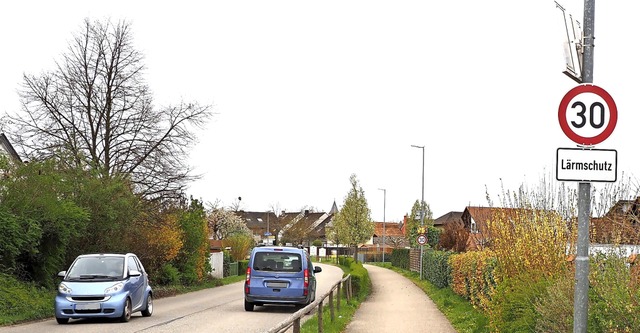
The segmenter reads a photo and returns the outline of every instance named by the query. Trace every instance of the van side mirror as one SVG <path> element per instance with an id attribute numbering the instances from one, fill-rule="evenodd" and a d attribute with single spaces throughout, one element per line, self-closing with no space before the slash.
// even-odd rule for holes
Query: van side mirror
<path id="1" fill-rule="evenodd" d="M 61 271 L 56 275 L 59 277 L 64 278 L 65 274 L 66 276 L 66 271 Z"/>
<path id="2" fill-rule="evenodd" d="M 314 273 L 317 273 L 322 272 L 322 268 L 318 266 L 314 266 Z"/>
<path id="3" fill-rule="evenodd" d="M 142 275 L 140 271 L 136 270 L 131 270 L 129 271 L 129 275 L 130 277 L 134 277 L 141 276 Z"/>

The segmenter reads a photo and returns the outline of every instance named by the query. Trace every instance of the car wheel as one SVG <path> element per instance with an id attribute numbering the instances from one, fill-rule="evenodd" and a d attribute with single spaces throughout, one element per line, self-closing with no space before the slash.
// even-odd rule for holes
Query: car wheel
<path id="1" fill-rule="evenodd" d="M 254 304 L 249 302 L 246 299 L 244 302 L 244 307 L 245 311 L 253 311 L 254 309 Z"/>
<path id="2" fill-rule="evenodd" d="M 151 316 L 153 312 L 153 299 L 151 294 L 150 293 L 147 297 L 146 308 L 141 311 L 142 316 L 147 317 Z"/>
<path id="3" fill-rule="evenodd" d="M 69 320 L 68 318 L 60 318 L 56 317 L 56 320 L 58 324 L 66 324 L 70 321 Z"/>
<path id="4" fill-rule="evenodd" d="M 131 302 L 129 298 L 126 298 L 126 299 L 122 315 L 121 314 L 120 321 L 123 322 L 127 322 L 130 320 L 131 316 L 132 307 Z"/>

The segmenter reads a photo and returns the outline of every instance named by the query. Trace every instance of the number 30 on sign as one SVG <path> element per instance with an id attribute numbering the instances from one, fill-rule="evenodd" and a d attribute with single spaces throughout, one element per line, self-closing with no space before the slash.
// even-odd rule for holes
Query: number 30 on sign
<path id="1" fill-rule="evenodd" d="M 558 118 L 561 128 L 567 137 L 573 141 L 581 145 L 594 145 L 602 142 L 610 136 L 616 125 L 618 116 L 616 104 L 610 94 L 603 89 L 597 86 L 589 84 L 585 84 L 576 87 L 567 92 L 561 101 L 558 111 Z"/>

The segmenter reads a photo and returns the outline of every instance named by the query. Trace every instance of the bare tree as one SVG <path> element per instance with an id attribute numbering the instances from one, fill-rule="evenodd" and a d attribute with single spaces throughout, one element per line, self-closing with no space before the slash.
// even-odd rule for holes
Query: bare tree
<path id="1" fill-rule="evenodd" d="M 405 237 L 403 236 L 386 236 L 385 239 L 385 245 L 391 245 L 392 248 L 396 249 L 404 246 L 408 246 L 409 244 Z"/>
<path id="2" fill-rule="evenodd" d="M 131 27 L 128 22 L 92 22 L 87 19 L 69 44 L 67 50 L 56 64 L 56 70 L 38 75 L 25 74 L 21 96 L 22 108 L 17 114 L 4 116 L 3 124 L 6 129 L 14 131 L 8 134 L 29 159 L 35 160 L 53 158 L 70 167 L 92 170 L 102 177 L 121 177 L 131 179 L 136 191 L 149 199 L 178 198 L 182 196 L 188 182 L 199 177 L 191 175 L 192 169 L 185 164 L 187 152 L 196 140 L 192 130 L 205 124 L 211 115 L 209 106 L 201 106 L 196 103 L 184 103 L 158 108 L 154 106 L 150 90 L 143 78 L 143 55 L 134 48 Z"/>
<path id="3" fill-rule="evenodd" d="M 452 250 L 456 252 L 465 252 L 470 233 L 464 226 L 463 221 L 452 221 L 444 224 L 444 230 L 440 237 L 439 244 L 440 247 L 447 250 Z"/>

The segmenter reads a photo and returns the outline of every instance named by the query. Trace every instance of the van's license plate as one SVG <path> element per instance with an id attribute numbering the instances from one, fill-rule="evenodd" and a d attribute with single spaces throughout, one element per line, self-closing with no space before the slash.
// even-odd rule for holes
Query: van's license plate
<path id="1" fill-rule="evenodd" d="M 287 282 L 267 282 L 267 287 L 270 288 L 287 288 L 288 284 Z"/>
<path id="2" fill-rule="evenodd" d="M 100 308 L 100 304 L 98 303 L 83 303 L 79 304 L 76 304 L 75 309 L 78 310 L 99 310 Z"/>

